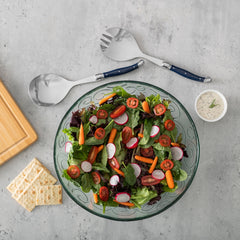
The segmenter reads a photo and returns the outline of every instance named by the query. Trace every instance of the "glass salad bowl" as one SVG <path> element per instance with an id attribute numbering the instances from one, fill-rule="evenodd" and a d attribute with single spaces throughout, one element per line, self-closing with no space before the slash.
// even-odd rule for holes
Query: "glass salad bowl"
<path id="1" fill-rule="evenodd" d="M 135 81 L 116 81 L 102 85 L 90 91 L 79 98 L 70 108 L 66 113 L 61 121 L 56 134 L 54 146 L 54 162 L 57 175 L 63 187 L 67 193 L 77 204 L 91 213 L 104 218 L 121 221 L 131 221 L 138 220 L 150 217 L 160 213 L 170 207 L 182 197 L 191 184 L 196 173 L 199 161 L 200 151 L 199 139 L 195 125 L 190 115 L 184 107 L 176 98 L 166 91 L 153 85 L 147 83 Z M 97 103 L 103 98 L 104 94 L 111 92 L 113 87 L 121 85 L 128 93 L 138 95 L 142 93 L 146 96 L 160 94 L 161 98 L 170 100 L 171 102 L 169 106 L 177 128 L 179 133 L 182 133 L 182 141 L 186 146 L 188 157 L 184 157 L 182 160 L 182 169 L 186 171 L 188 175 L 187 179 L 182 182 L 178 182 L 178 189 L 174 192 L 164 192 L 161 196 L 161 200 L 152 205 L 144 204 L 141 209 L 137 208 L 113 207 L 106 207 L 105 213 L 103 213 L 103 206 L 94 204 L 93 195 L 91 191 L 88 193 L 84 193 L 81 189 L 70 182 L 62 176 L 62 171 L 68 167 L 67 160 L 67 154 L 65 151 L 65 144 L 68 140 L 66 135 L 62 131 L 63 129 L 68 128 L 71 119 L 72 113 L 82 108 L 87 108 L 92 102 Z"/>

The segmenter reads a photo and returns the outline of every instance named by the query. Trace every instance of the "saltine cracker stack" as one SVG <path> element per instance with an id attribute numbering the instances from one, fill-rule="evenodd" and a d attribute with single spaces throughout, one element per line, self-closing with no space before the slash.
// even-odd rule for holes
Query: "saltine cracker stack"
<path id="1" fill-rule="evenodd" d="M 62 189 L 61 185 L 53 185 L 58 181 L 50 173 L 50 172 L 40 161 L 35 158 L 27 165 L 25 169 L 23 169 L 20 173 L 6 188 L 12 193 L 12 197 L 28 211 L 32 211 L 36 205 L 53 205 L 62 203 Z"/>

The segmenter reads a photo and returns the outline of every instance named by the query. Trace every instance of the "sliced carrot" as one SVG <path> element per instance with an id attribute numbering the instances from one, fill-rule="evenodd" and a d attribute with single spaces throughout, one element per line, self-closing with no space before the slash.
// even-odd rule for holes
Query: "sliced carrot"
<path id="1" fill-rule="evenodd" d="M 151 174 L 155 168 L 158 161 L 158 157 L 156 156 L 154 159 L 152 164 L 148 172 Z"/>
<path id="2" fill-rule="evenodd" d="M 116 135 L 117 133 L 117 129 L 113 128 L 112 129 L 110 133 L 108 143 L 113 143 Z"/>
<path id="3" fill-rule="evenodd" d="M 97 193 L 93 193 L 94 204 L 95 202 L 97 205 L 98 201 L 98 194 Z"/>
<path id="4" fill-rule="evenodd" d="M 148 105 L 147 101 L 143 101 L 142 104 L 143 110 L 148 113 L 150 113 L 149 103 Z"/>
<path id="5" fill-rule="evenodd" d="M 136 205 L 134 203 L 128 202 L 119 202 L 114 199 L 113 200 L 113 201 L 119 204 L 130 207 L 134 207 Z"/>
<path id="6" fill-rule="evenodd" d="M 79 145 L 83 145 L 84 143 L 84 133 L 83 124 L 81 123 L 79 134 Z"/>
<path id="7" fill-rule="evenodd" d="M 179 143 L 171 142 L 171 145 L 174 147 L 180 147 L 180 144 Z"/>
<path id="8" fill-rule="evenodd" d="M 118 174 L 123 176 L 124 178 L 125 176 L 125 174 L 120 170 L 116 168 L 114 168 L 114 172 L 115 170 Z"/>
<path id="9" fill-rule="evenodd" d="M 112 93 L 114 94 L 111 94 L 108 96 L 104 98 L 99 101 L 99 105 L 103 104 L 104 103 L 109 99 L 115 96 L 116 94 L 117 93 Z"/>
<path id="10" fill-rule="evenodd" d="M 171 171 L 172 170 L 167 170 L 165 173 L 167 184 L 170 189 L 173 189 L 174 187 L 174 182 L 173 177 Z"/>
<path id="11" fill-rule="evenodd" d="M 153 159 L 144 157 L 137 155 L 135 157 L 136 160 L 151 164 L 153 163 Z"/>
<path id="12" fill-rule="evenodd" d="M 98 153 L 103 150 L 104 146 L 105 145 L 100 145 L 98 148 Z"/>
<path id="13" fill-rule="evenodd" d="M 157 139 L 153 142 L 158 143 L 160 141 Z"/>
<path id="14" fill-rule="evenodd" d="M 138 137 L 143 138 L 143 134 L 142 133 L 138 133 Z"/>

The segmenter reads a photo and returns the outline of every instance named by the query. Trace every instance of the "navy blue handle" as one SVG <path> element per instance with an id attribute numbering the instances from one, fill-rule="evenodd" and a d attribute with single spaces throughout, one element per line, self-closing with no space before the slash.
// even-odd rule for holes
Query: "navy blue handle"
<path id="1" fill-rule="evenodd" d="M 171 67 L 169 69 L 174 72 L 180 75 L 189 79 L 194 80 L 200 82 L 209 82 L 212 80 L 209 78 L 201 77 L 192 73 L 181 68 L 177 67 L 173 65 L 171 65 Z"/>
<path id="2" fill-rule="evenodd" d="M 116 69 L 108 72 L 104 72 L 104 74 L 103 72 L 104 78 L 112 77 L 127 73 L 132 71 L 136 69 L 143 64 L 143 60 L 140 60 L 139 62 L 130 66 L 125 67 Z"/>

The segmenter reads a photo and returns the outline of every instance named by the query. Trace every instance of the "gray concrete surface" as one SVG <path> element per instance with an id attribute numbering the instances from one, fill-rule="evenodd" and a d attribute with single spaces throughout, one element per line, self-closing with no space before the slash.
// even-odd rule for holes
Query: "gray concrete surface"
<path id="1" fill-rule="evenodd" d="M 0 0 L 0 77 L 24 113 L 38 133 L 38 141 L 0 167 L 0 239 L 106 239 L 180 239 L 188 240 L 195 239 L 240 239 L 240 113 L 239 108 L 240 76 L 240 20 L 239 16 L 240 2 L 236 0 L 208 0 L 187 0 L 177 1 L 149 0 L 129 1 L 105 0 L 99 1 L 27 0 L 17 1 Z M 7 185 L 26 164 L 34 157 L 39 158 L 51 171 L 56 176 L 53 163 L 53 143 L 58 124 L 66 111 L 80 96 L 101 83 L 74 88 L 66 99 L 59 106 L 48 108 L 36 107 L 30 100 L 27 93 L 30 80 L 41 73 L 54 72 L 74 80 L 96 73 L 124 66 L 135 61 L 120 63 L 109 60 L 102 55 L 98 45 L 100 35 L 107 27 L 121 26 L 130 30 L 136 37 L 142 49 L 146 52 L 162 58 L 200 74 L 210 76 L 215 80 L 210 84 L 202 84 L 185 79 L 148 62 L 142 68 L 123 77 L 116 77 L 115 79 L 131 79 L 149 82 L 170 92 L 183 103 L 191 115 L 197 127 L 201 144 L 201 155 L 199 167 L 192 185 L 183 197 L 173 206 L 161 214 L 145 220 L 134 222 L 118 222 L 108 220 L 92 215 L 77 205 L 63 192 L 63 206 L 40 207 L 29 213 L 14 201 L 6 189 Z M 228 103 L 228 114 L 218 123 L 207 123 L 198 118 L 194 110 L 194 100 L 199 93 L 208 88 L 218 89 L 226 96 Z"/>

